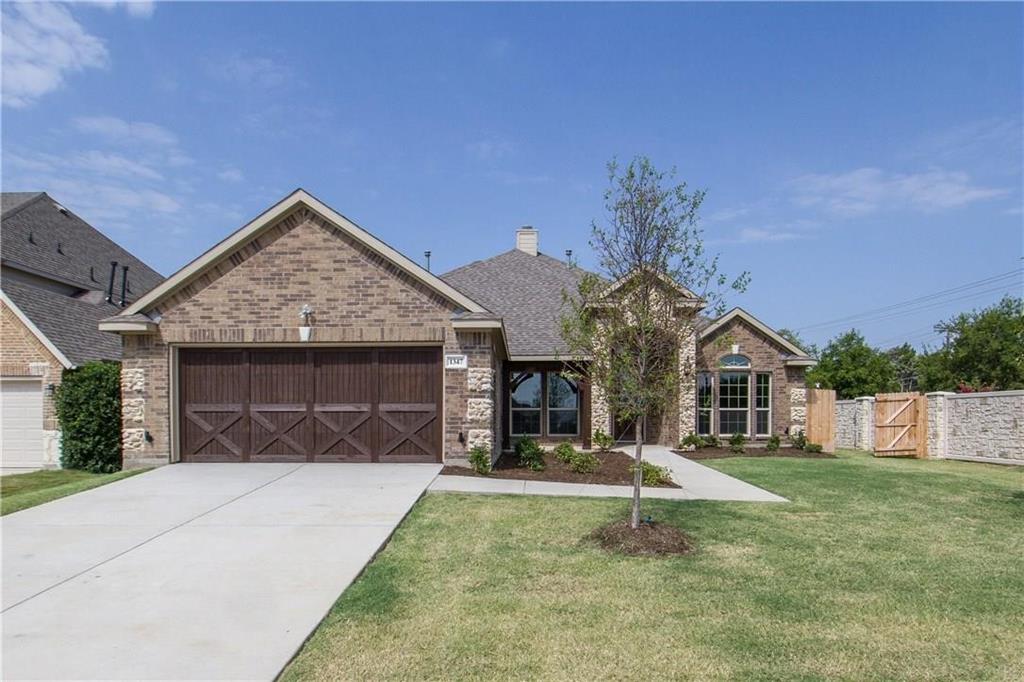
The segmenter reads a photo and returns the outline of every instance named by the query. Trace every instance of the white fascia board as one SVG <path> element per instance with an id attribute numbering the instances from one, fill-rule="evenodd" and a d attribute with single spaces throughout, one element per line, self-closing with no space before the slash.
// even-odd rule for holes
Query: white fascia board
<path id="1" fill-rule="evenodd" d="M 158 329 L 157 323 L 153 322 L 127 321 L 101 321 L 98 325 L 99 330 L 104 332 L 123 333 L 155 333 Z"/>
<path id="2" fill-rule="evenodd" d="M 50 352 L 54 355 L 64 368 L 72 370 L 75 366 L 60 349 L 56 347 L 14 302 L 8 297 L 6 293 L 0 290 L 0 300 L 13 311 L 15 315 L 44 346 Z"/>

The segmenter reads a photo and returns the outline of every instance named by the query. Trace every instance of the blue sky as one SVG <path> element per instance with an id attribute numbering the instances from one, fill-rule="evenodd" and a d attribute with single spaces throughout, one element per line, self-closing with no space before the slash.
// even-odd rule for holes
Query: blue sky
<path id="1" fill-rule="evenodd" d="M 167 275 L 300 185 L 414 259 L 430 248 L 436 273 L 511 248 L 515 227 L 530 223 L 540 229 L 541 249 L 557 257 L 571 247 L 584 267 L 592 263 L 587 242 L 591 220 L 601 217 L 606 161 L 643 153 L 708 193 L 702 223 L 725 272 L 751 271 L 749 292 L 729 299 L 773 325 L 804 329 L 806 338 L 821 343 L 850 325 L 836 320 L 1022 268 L 1022 219 L 1022 64 L 1024 8 L 1021 4 L 424 5 L 125 3 L 85 5 L 4 5 L 2 176 L 4 190 L 45 190 Z M 877 345 L 934 342 L 933 322 L 1022 290 L 1020 275 L 931 299 L 882 319 L 857 319 L 857 326 Z"/>

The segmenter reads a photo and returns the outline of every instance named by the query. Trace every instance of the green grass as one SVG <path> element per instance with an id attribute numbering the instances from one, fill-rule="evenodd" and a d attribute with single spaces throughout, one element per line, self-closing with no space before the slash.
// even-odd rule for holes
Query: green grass
<path id="1" fill-rule="evenodd" d="M 680 526 L 697 539 L 701 549 L 695 556 L 651 559 L 607 555 L 581 539 L 596 526 L 626 515 L 624 500 L 430 494 L 413 511 L 386 548 L 338 602 L 283 676 L 285 680 L 386 679 L 560 679 L 1024 680 L 1024 469 L 950 461 L 882 460 L 845 452 L 838 460 L 768 458 L 716 460 L 705 464 L 787 496 L 789 504 L 649 501 L 644 507 L 658 519 Z"/>
<path id="2" fill-rule="evenodd" d="M 18 511 L 141 473 L 144 469 L 117 472 L 112 474 L 95 474 L 83 471 L 61 469 L 0 476 L 0 516 Z"/>

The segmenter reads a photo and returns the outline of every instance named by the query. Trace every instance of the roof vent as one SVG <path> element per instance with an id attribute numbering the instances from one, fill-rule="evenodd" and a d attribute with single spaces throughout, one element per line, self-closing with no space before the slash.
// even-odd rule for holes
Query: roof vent
<path id="1" fill-rule="evenodd" d="M 36 242 L 34 238 L 34 233 L 31 231 L 29 231 L 28 238 L 28 242 L 32 244 L 35 244 Z"/>
<path id="2" fill-rule="evenodd" d="M 54 202 L 53 204 L 56 209 L 61 213 L 66 216 L 69 214 L 68 210 L 64 207 L 58 203 Z"/>
<path id="3" fill-rule="evenodd" d="M 57 242 L 57 249 L 56 249 L 58 253 L 64 255 L 64 251 L 61 242 Z"/>
<path id="4" fill-rule="evenodd" d="M 516 248 L 521 251 L 535 257 L 538 253 L 539 237 L 539 233 L 531 226 L 523 226 L 516 231 Z"/>

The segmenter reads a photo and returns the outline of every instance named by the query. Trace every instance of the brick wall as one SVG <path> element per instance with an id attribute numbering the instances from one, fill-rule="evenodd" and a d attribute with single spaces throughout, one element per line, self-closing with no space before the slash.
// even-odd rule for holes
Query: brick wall
<path id="1" fill-rule="evenodd" d="M 772 377 L 771 400 L 771 429 L 773 434 L 782 435 L 796 429 L 803 429 L 806 424 L 805 391 L 805 367 L 785 367 L 783 351 L 775 341 L 737 317 L 698 342 L 696 366 L 698 372 L 707 371 L 715 374 L 713 405 L 717 411 L 719 382 L 717 378 L 721 358 L 732 353 L 732 345 L 737 343 L 739 353 L 751 359 L 751 385 L 753 388 L 756 373 L 770 373 Z M 750 405 L 749 428 L 752 433 L 754 429 L 754 404 L 752 387 Z M 717 414 L 714 423 L 717 431 Z"/>
<path id="2" fill-rule="evenodd" d="M 299 342 L 300 311 L 305 304 L 314 309 L 312 344 L 438 344 L 445 352 L 467 354 L 470 369 L 491 369 L 494 361 L 490 332 L 456 333 L 450 319 L 456 306 L 314 213 L 299 208 L 158 306 L 161 320 L 157 336 L 125 336 L 123 371 L 141 370 L 142 387 L 135 392 L 125 390 L 123 398 L 141 398 L 141 419 L 124 418 L 126 464 L 139 465 L 169 461 L 171 432 L 169 346 L 181 344 L 275 344 Z M 480 414 L 481 402 L 470 404 L 470 399 L 493 398 L 493 386 L 469 390 L 469 370 L 445 370 L 445 457 L 464 457 L 466 445 L 457 442 L 460 431 L 467 442 L 473 430 L 478 442 L 486 432 L 493 444 L 493 412 L 484 418 Z M 148 430 L 153 442 L 138 440 Z M 473 406 L 472 420 L 467 413 Z"/>

